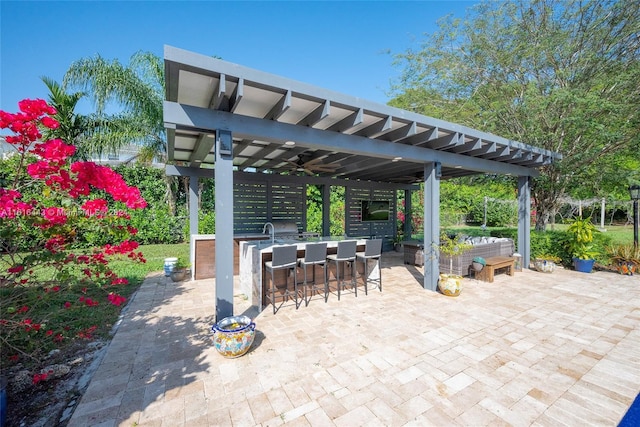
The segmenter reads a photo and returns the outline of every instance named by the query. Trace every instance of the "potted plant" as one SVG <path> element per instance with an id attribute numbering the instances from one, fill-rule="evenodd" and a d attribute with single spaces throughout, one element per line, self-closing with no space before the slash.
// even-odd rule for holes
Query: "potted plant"
<path id="1" fill-rule="evenodd" d="M 572 222 L 567 230 L 568 238 L 566 242 L 566 247 L 573 259 L 575 271 L 590 273 L 595 262 L 595 258 L 599 253 L 595 248 L 593 243 L 594 235 L 598 231 L 592 222 L 590 217 L 585 218 L 579 217 Z"/>
<path id="2" fill-rule="evenodd" d="M 535 257 L 535 259 L 533 263 L 534 269 L 540 272 L 546 273 L 550 273 L 554 272 L 557 265 L 561 260 L 560 257 L 553 255 L 544 253 Z"/>
<path id="3" fill-rule="evenodd" d="M 482 270 L 486 265 L 486 261 L 484 258 L 480 257 L 474 257 L 472 261 L 472 266 L 473 270 L 477 273 L 481 272 Z"/>
<path id="4" fill-rule="evenodd" d="M 606 248 L 606 252 L 612 263 L 620 274 L 627 275 L 633 275 L 640 263 L 640 248 L 636 248 L 633 244 L 628 244 L 626 245 L 620 245 L 610 246 Z"/>
<path id="5" fill-rule="evenodd" d="M 462 289 L 462 276 L 453 274 L 453 257 L 462 254 L 468 250 L 472 249 L 472 245 L 463 241 L 459 235 L 450 236 L 443 232 L 440 237 L 440 245 L 438 249 L 440 254 L 448 255 L 450 259 L 449 274 L 444 274 L 441 272 L 439 276 L 438 287 L 443 294 L 449 296 L 458 296 Z"/>
<path id="6" fill-rule="evenodd" d="M 182 257 L 178 257 L 177 261 L 176 261 L 170 274 L 170 276 L 173 282 L 178 282 L 184 280 L 190 265 Z"/>
<path id="7" fill-rule="evenodd" d="M 397 252 L 401 252 L 402 250 L 402 242 L 404 239 L 404 235 L 401 233 L 397 233 L 394 239 L 394 250 Z"/>

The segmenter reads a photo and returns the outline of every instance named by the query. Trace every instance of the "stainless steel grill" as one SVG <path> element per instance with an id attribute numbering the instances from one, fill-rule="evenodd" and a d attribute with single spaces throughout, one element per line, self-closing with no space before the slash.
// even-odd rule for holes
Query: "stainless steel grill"
<path id="1" fill-rule="evenodd" d="M 319 237 L 319 233 L 305 232 L 300 232 L 296 223 L 289 221 L 275 221 L 271 223 L 273 224 L 274 234 L 276 238 L 295 239 L 303 239 L 309 237 Z M 269 234 L 270 231 L 268 227 L 265 226 L 265 234 Z"/>

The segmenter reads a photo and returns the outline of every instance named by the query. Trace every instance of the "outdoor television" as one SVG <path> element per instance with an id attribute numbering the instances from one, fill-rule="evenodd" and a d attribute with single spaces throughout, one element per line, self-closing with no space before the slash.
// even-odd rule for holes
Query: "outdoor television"
<path id="1" fill-rule="evenodd" d="M 390 201 L 362 201 L 361 208 L 361 217 L 363 222 L 368 221 L 389 221 L 390 211 Z"/>

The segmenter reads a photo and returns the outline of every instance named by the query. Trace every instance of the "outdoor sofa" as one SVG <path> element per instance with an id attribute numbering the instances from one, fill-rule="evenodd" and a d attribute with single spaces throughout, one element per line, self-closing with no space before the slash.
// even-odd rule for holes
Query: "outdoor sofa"
<path id="1" fill-rule="evenodd" d="M 472 248 L 460 255 L 453 256 L 453 270 L 450 272 L 450 256 L 444 254 L 440 254 L 439 264 L 440 272 L 450 274 L 455 274 L 463 276 L 469 275 L 469 267 L 471 266 L 472 260 L 476 257 L 488 258 L 498 256 L 512 256 L 515 250 L 514 240 L 508 238 L 486 237 L 462 237 L 463 241 L 472 245 Z M 410 242 L 403 242 L 404 254 L 404 263 L 413 265 L 422 266 L 424 262 L 423 242 L 415 241 Z"/>

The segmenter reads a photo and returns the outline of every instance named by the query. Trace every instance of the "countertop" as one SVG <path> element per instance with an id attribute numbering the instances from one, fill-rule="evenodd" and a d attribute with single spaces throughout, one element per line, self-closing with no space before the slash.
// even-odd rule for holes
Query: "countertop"
<path id="1" fill-rule="evenodd" d="M 298 250 L 304 250 L 307 243 L 326 242 L 328 247 L 336 247 L 339 241 L 350 240 L 356 240 L 358 245 L 364 245 L 367 239 L 359 238 L 347 238 L 340 236 L 331 236 L 329 237 L 315 237 L 300 239 L 295 239 L 275 238 L 275 244 L 270 243 L 272 239 L 256 241 L 248 241 L 244 244 L 256 246 L 262 253 L 268 253 L 272 252 L 272 247 L 277 246 L 289 245 L 293 244 L 297 245 Z"/>

